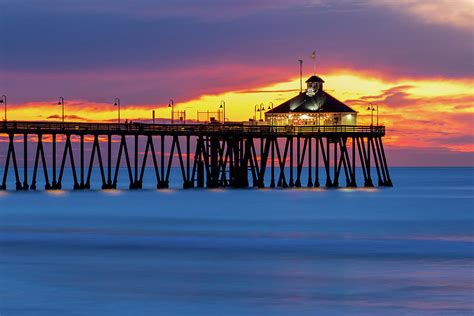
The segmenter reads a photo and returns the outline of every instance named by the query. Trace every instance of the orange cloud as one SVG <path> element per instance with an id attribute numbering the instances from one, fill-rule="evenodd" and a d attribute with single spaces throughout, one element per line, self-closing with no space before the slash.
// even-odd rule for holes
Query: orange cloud
<path id="1" fill-rule="evenodd" d="M 474 97 L 471 78 L 446 81 L 438 78 L 410 79 L 393 79 L 352 72 L 338 70 L 324 75 L 326 90 L 358 111 L 358 124 L 370 124 L 371 116 L 366 107 L 369 102 L 379 104 L 379 123 L 387 126 L 386 142 L 388 146 L 400 148 L 410 147 L 415 148 L 441 148 L 457 152 L 474 152 L 472 125 L 474 121 Z M 272 101 L 275 106 L 293 96 L 299 89 L 299 78 L 294 79 L 266 86 L 251 86 L 246 89 L 236 90 L 215 94 L 208 94 L 175 104 L 175 111 L 186 111 L 187 120 L 198 120 L 197 112 L 211 111 L 210 116 L 217 116 L 221 99 L 226 101 L 226 117 L 232 121 L 245 121 L 254 116 L 254 105 L 263 103 L 267 109 Z M 115 121 L 117 117 L 117 108 L 110 103 L 90 102 L 82 100 L 66 101 L 66 120 L 83 121 Z M 8 114 L 10 120 L 61 120 L 61 107 L 54 102 L 33 102 L 11 106 Z M 128 104 L 122 103 L 121 112 L 121 120 L 151 120 L 151 110 L 155 110 L 157 119 L 170 119 L 172 110 L 166 104 L 150 105 Z"/>

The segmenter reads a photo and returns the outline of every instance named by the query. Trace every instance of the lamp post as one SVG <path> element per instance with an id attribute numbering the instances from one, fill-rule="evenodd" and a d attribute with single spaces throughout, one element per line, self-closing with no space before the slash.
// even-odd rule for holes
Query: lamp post
<path id="1" fill-rule="evenodd" d="M 223 122 L 225 125 L 225 119 L 226 121 L 225 114 L 226 104 L 224 100 L 222 100 L 220 104 L 220 107 L 218 108 L 223 109 Z"/>
<path id="2" fill-rule="evenodd" d="M 273 102 L 269 102 L 268 110 L 273 110 Z M 270 117 L 271 125 L 272 127 L 273 125 L 273 114 L 272 112 Z"/>
<path id="3" fill-rule="evenodd" d="M 367 110 L 371 111 L 371 126 L 373 126 L 373 112 L 376 111 L 376 123 L 377 127 L 379 125 L 378 114 L 379 109 L 378 108 L 378 104 L 375 104 L 369 103 Z"/>
<path id="4" fill-rule="evenodd" d="M 4 121 L 7 121 L 7 99 L 6 95 L 2 95 L 0 100 L 0 104 L 3 103 L 4 105 Z"/>
<path id="5" fill-rule="evenodd" d="M 116 97 L 118 98 L 115 98 L 114 106 L 117 106 L 118 108 L 118 124 L 120 124 L 120 107 L 121 105 L 120 98 Z"/>
<path id="6" fill-rule="evenodd" d="M 376 105 L 376 123 L 378 127 L 379 124 L 379 108 L 377 103 Z"/>
<path id="7" fill-rule="evenodd" d="M 65 122 L 65 118 L 64 103 L 64 99 L 63 97 L 59 97 L 58 105 L 61 105 L 62 107 L 62 120 L 63 124 Z"/>
<path id="8" fill-rule="evenodd" d="M 264 111 L 265 107 L 263 103 L 259 104 L 261 105 L 255 105 L 256 111 L 257 112 L 259 112 L 259 120 L 262 121 L 262 112 Z M 256 118 L 256 112 L 255 114 L 255 120 Z"/>
<path id="9" fill-rule="evenodd" d="M 169 101 L 168 107 L 171 108 L 171 124 L 174 124 L 174 101 L 175 100 L 171 99 Z"/>
<path id="10" fill-rule="evenodd" d="M 318 118 L 317 116 L 318 122 L 318 132 L 320 129 L 321 123 L 320 120 L 321 113 L 320 115 L 321 111 L 321 103 L 318 107 Z"/>
<path id="11" fill-rule="evenodd" d="M 152 123 L 155 124 L 155 110 L 152 110 Z"/>

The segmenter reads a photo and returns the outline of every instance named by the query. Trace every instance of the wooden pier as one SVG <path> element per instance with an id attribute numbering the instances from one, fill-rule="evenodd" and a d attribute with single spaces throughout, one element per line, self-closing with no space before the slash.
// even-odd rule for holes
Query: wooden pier
<path id="1" fill-rule="evenodd" d="M 135 124 L 21 122 L 0 122 L 0 136 L 6 136 L 8 145 L 0 147 L 0 164 L 4 166 L 0 189 L 7 190 L 9 169 L 13 167 L 16 190 L 36 190 L 38 173 L 42 169 L 46 190 L 61 190 L 64 172 L 71 170 L 75 190 L 90 189 L 93 168 L 98 168 L 103 189 L 116 189 L 121 165 L 125 159 L 129 189 L 139 189 L 143 187 L 144 172 L 151 171 L 156 175 L 156 188 L 161 189 L 168 188 L 172 171 L 181 173 L 183 188 L 213 188 L 222 187 L 245 188 L 250 186 L 259 187 L 317 187 L 323 185 L 329 188 L 341 187 L 341 178 L 345 179 L 345 187 L 357 187 L 356 170 L 361 170 L 363 187 L 373 187 L 372 173 L 375 169 L 378 186 L 392 186 L 382 140 L 385 134 L 385 126 L 283 126 L 249 125 L 233 123 L 219 124 Z M 29 155 L 34 155 L 33 172 L 29 180 Z M 28 143 L 35 143 L 35 152 L 28 152 Z M 302 172 L 308 172 L 302 184 Z M 72 145 L 77 143 L 79 148 L 74 150 Z M 58 138 L 62 139 L 60 151 Z"/>

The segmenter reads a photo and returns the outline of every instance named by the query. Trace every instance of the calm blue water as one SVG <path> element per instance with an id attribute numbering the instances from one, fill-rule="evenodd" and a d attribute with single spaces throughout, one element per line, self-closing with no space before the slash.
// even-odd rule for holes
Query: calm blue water
<path id="1" fill-rule="evenodd" d="M 392 168 L 395 189 L 351 190 L 298 189 L 290 190 L 165 190 L 71 192 L 0 192 L 0 312 L 1 316 L 20 315 L 363 315 L 403 315 L 474 314 L 474 168 Z"/>

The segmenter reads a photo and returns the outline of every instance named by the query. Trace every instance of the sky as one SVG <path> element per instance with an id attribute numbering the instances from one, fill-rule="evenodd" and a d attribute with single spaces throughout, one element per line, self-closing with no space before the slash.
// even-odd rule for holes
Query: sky
<path id="1" fill-rule="evenodd" d="M 427 1 L 405 0 L 234 0 L 0 0 L 0 93 L 8 96 L 8 120 L 60 120 L 61 110 L 57 103 L 60 96 L 65 98 L 66 121 L 114 121 L 117 114 L 112 102 L 119 96 L 122 106 L 122 119 L 149 120 L 154 109 L 158 118 L 168 119 L 170 115 L 169 100 L 174 99 L 176 111 L 185 111 L 188 119 L 197 120 L 197 111 L 216 111 L 222 100 L 226 102 L 226 116 L 232 121 L 244 121 L 254 116 L 254 104 L 277 105 L 298 93 L 299 85 L 298 59 L 304 59 L 304 78 L 313 74 L 313 64 L 309 56 L 314 49 L 317 53 L 316 73 L 324 79 L 326 90 L 358 111 L 359 124 L 370 124 L 370 114 L 366 109 L 369 102 L 379 104 L 379 122 L 387 126 L 386 145 L 391 165 L 412 166 L 474 166 L 474 85 L 474 0 L 435 0 Z"/>

